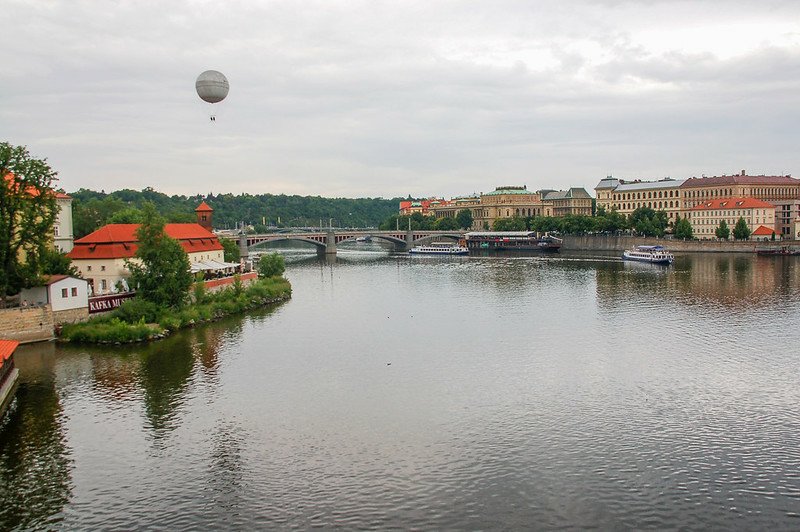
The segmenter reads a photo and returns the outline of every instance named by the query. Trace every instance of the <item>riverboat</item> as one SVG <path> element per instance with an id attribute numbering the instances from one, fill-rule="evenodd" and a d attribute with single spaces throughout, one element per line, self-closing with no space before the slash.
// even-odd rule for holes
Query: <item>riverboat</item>
<path id="1" fill-rule="evenodd" d="M 13 399 L 18 377 L 19 371 L 15 366 L 13 356 L 15 350 L 20 343 L 12 340 L 0 340 L 0 417 L 1 417 Z"/>
<path id="2" fill-rule="evenodd" d="M 366 236 L 357 237 L 356 240 L 357 243 L 368 243 L 372 242 L 372 236 L 368 235 Z"/>
<path id="3" fill-rule="evenodd" d="M 641 245 L 623 252 L 623 259 L 654 264 L 670 264 L 674 261 L 674 256 L 662 246 L 658 245 L 653 246 L 647 245 Z"/>
<path id="4" fill-rule="evenodd" d="M 535 232 L 531 231 L 504 231 L 500 232 L 470 232 L 466 234 L 466 245 L 469 250 L 520 251 L 535 251 L 558 252 L 562 244 L 562 239 L 556 237 L 546 233 L 540 236 Z"/>
<path id="5" fill-rule="evenodd" d="M 435 242 L 425 245 L 416 246 L 409 250 L 409 254 L 449 255 L 464 255 L 469 253 L 469 249 L 461 245 L 447 242 Z"/>
<path id="6" fill-rule="evenodd" d="M 773 256 L 795 256 L 800 255 L 800 248 L 792 248 L 788 246 L 782 246 L 779 248 L 760 248 L 755 250 L 758 255 Z"/>

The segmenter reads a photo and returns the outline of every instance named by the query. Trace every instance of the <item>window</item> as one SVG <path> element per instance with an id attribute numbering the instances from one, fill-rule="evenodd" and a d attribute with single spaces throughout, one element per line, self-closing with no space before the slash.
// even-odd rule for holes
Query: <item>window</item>
<path id="1" fill-rule="evenodd" d="M 92 266 L 90 265 L 87 266 L 87 271 L 92 271 Z"/>
<path id="2" fill-rule="evenodd" d="M 78 291 L 77 287 L 72 287 L 71 290 L 71 294 L 74 298 L 75 297 L 78 295 Z"/>
<path id="3" fill-rule="evenodd" d="M 105 271 L 106 270 L 106 266 L 105 265 L 101 265 L 101 271 Z"/>
<path id="4" fill-rule="evenodd" d="M 101 279 L 101 290 L 106 290 L 107 288 L 107 280 L 103 279 L 102 281 Z"/>
<path id="5" fill-rule="evenodd" d="M 63 288 L 61 291 L 61 294 L 62 298 L 67 298 L 68 296 L 68 292 L 67 288 Z"/>
<path id="6" fill-rule="evenodd" d="M 54 236 L 58 237 L 59 235 L 59 226 L 55 225 L 57 226 L 54 226 Z"/>

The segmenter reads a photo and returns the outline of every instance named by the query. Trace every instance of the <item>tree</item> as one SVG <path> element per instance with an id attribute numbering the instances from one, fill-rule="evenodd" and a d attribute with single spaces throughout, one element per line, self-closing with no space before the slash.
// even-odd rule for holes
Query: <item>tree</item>
<path id="1" fill-rule="evenodd" d="M 667 216 L 665 211 L 656 211 L 648 207 L 641 207 L 634 210 L 631 214 L 629 220 L 630 225 L 636 232 L 645 236 L 663 236 L 667 225 Z"/>
<path id="2" fill-rule="evenodd" d="M 224 238 L 226 239 L 220 239 L 223 247 L 224 261 L 233 263 L 236 262 L 240 262 L 240 251 L 238 241 L 230 239 Z"/>
<path id="3" fill-rule="evenodd" d="M 715 233 L 716 237 L 724 240 L 728 240 L 730 236 L 730 229 L 727 224 L 726 220 L 722 219 L 718 228 L 716 228 Z"/>
<path id="4" fill-rule="evenodd" d="M 493 231 L 522 231 L 526 230 L 526 225 L 524 219 L 517 216 L 510 218 L 499 218 L 493 221 Z"/>
<path id="5" fill-rule="evenodd" d="M 38 278 L 39 270 L 39 260 L 43 252 L 50 247 L 57 210 L 55 195 L 52 188 L 57 174 L 44 159 L 33 159 L 25 146 L 15 146 L 3 141 L 0 145 L 0 299 L 15 293 Z"/>
<path id="6" fill-rule="evenodd" d="M 44 250 L 40 258 L 40 273 L 43 275 L 55 275 L 60 274 L 74 276 L 79 276 L 78 269 L 71 265 L 71 259 L 61 252 L 55 249 L 49 248 Z"/>
<path id="7" fill-rule="evenodd" d="M 458 222 L 456 218 L 445 217 L 437 220 L 435 227 L 438 230 L 444 231 L 453 230 L 458 230 L 460 227 Z"/>
<path id="8" fill-rule="evenodd" d="M 678 217 L 674 223 L 674 237 L 681 239 L 693 239 L 693 229 L 690 222 L 687 218 L 682 218 Z"/>
<path id="9" fill-rule="evenodd" d="M 737 222 L 735 226 L 733 231 L 733 235 L 736 240 L 748 240 L 751 234 L 751 231 L 743 217 L 740 217 Z"/>
<path id="10" fill-rule="evenodd" d="M 140 209 L 133 207 L 128 207 L 116 212 L 109 218 L 108 223 L 129 224 L 141 224 L 143 220 L 143 213 Z"/>
<path id="11" fill-rule="evenodd" d="M 260 277 L 268 278 L 282 275 L 285 270 L 285 262 L 283 256 L 278 253 L 262 254 L 258 262 L 258 273 Z"/>
<path id="12" fill-rule="evenodd" d="M 136 232 L 138 245 L 135 255 L 139 262 L 127 261 L 128 268 L 131 272 L 131 285 L 136 288 L 138 297 L 164 307 L 178 307 L 184 302 L 192 283 L 189 260 L 187 254 L 178 241 L 167 236 L 164 231 L 165 220 L 157 213 L 152 203 L 145 203 L 143 207 L 143 222 Z"/>
<path id="13" fill-rule="evenodd" d="M 471 209 L 463 209 L 457 212 L 456 219 L 458 226 L 463 229 L 467 229 L 471 228 L 474 221 Z"/>

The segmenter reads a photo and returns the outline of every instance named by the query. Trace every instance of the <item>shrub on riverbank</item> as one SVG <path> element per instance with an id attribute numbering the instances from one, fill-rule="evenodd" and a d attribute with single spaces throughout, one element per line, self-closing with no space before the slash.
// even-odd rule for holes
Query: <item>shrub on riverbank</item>
<path id="1" fill-rule="evenodd" d="M 140 341 L 161 337 L 166 333 L 197 324 L 210 321 L 287 299 L 291 296 L 291 285 L 285 278 L 277 276 L 259 280 L 244 288 L 241 283 L 218 292 L 211 293 L 201 289 L 195 290 L 195 295 L 201 294 L 196 303 L 176 308 L 161 307 L 138 297 L 127 301 L 114 311 L 86 322 L 64 325 L 60 337 L 64 341 L 92 343 L 124 343 Z"/>

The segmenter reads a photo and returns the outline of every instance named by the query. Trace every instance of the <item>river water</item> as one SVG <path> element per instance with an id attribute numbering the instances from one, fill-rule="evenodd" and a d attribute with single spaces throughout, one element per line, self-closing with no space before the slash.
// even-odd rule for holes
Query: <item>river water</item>
<path id="1" fill-rule="evenodd" d="M 37 344 L 18 349 L 21 383 L 15 405 L 0 425 L 0 529 L 304 529 L 312 527 L 358 529 L 540 529 L 594 527 L 605 529 L 800 529 L 800 259 L 728 255 L 685 255 L 669 268 L 622 263 L 616 257 L 556 256 L 414 257 L 390 254 L 370 245 L 343 249 L 333 262 L 299 250 L 285 250 L 294 298 L 276 307 L 185 331 L 152 345 L 94 348 Z"/>

